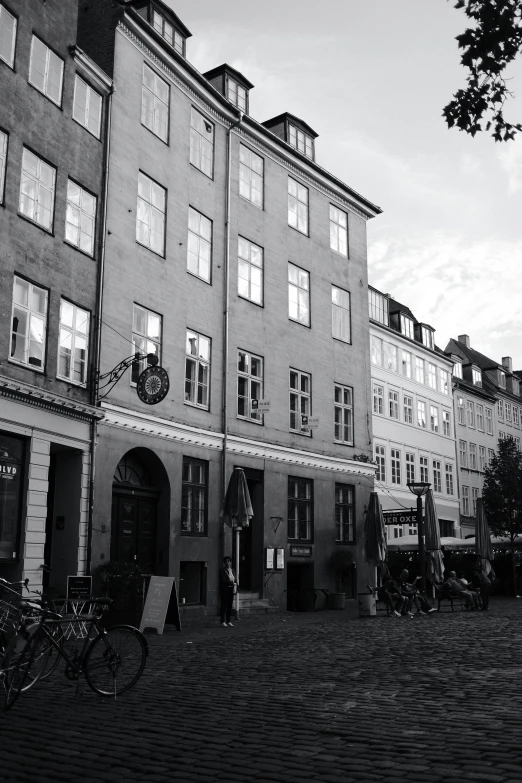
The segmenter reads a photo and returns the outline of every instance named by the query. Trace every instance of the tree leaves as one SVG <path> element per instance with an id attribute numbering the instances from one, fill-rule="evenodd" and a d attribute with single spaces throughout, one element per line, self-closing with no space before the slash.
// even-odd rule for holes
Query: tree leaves
<path id="1" fill-rule="evenodd" d="M 522 125 L 508 122 L 504 116 L 504 105 L 512 95 L 506 83 L 505 72 L 508 65 L 515 60 L 522 48 L 522 0 L 456 0 L 455 9 L 463 9 L 467 17 L 475 23 L 474 27 L 468 28 L 456 38 L 459 49 L 463 50 L 460 63 L 469 70 L 466 89 L 459 89 L 443 110 L 443 116 L 449 128 L 456 127 L 474 137 L 476 133 L 485 130 L 490 133 L 496 141 L 514 140 L 516 133 L 522 131 Z"/>
<path id="2" fill-rule="evenodd" d="M 483 498 L 489 526 L 494 535 L 508 538 L 512 541 L 517 535 L 522 533 L 522 453 L 518 450 L 513 437 L 498 441 L 498 452 L 494 455 L 486 468 L 483 489 Z"/>

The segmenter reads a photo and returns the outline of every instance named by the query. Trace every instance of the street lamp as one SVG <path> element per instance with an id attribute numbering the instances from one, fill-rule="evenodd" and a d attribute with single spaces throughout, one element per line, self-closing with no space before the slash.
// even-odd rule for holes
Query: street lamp
<path id="1" fill-rule="evenodd" d="M 430 488 L 430 482 L 413 482 L 406 482 L 409 489 L 417 498 L 417 523 L 418 545 L 419 571 L 421 584 L 420 585 L 420 592 L 425 593 L 425 550 L 424 527 L 422 503 L 422 496 L 426 494 Z"/>

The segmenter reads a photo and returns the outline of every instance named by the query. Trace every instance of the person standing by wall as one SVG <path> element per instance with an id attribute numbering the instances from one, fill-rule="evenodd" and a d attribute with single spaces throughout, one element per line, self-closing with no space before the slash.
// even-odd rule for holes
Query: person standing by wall
<path id="1" fill-rule="evenodd" d="M 482 603 L 482 610 L 488 610 L 490 593 L 491 593 L 491 582 L 490 580 L 482 568 L 480 564 L 474 565 L 473 580 L 474 586 L 479 590 Z"/>
<path id="2" fill-rule="evenodd" d="M 238 587 L 236 575 L 232 568 L 232 559 L 226 555 L 223 560 L 223 566 L 220 570 L 219 575 L 220 595 L 221 617 L 221 624 L 224 628 L 228 626 L 233 627 L 231 620 L 231 614 L 234 596 Z"/>

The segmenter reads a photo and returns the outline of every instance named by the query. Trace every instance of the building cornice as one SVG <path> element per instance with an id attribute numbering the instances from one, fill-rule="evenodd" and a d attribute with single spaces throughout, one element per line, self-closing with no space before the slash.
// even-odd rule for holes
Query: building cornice
<path id="1" fill-rule="evenodd" d="M 98 88 L 102 92 L 105 94 L 111 93 L 113 83 L 111 78 L 81 49 L 75 45 L 70 47 L 70 52 L 76 66 L 81 73 L 89 78 Z"/>
<path id="2" fill-rule="evenodd" d="M 202 429 L 177 422 L 153 416 L 148 413 L 128 409 L 108 403 L 102 402 L 101 407 L 104 413 L 103 424 L 150 436 L 201 447 L 214 451 L 221 451 L 223 447 L 223 433 Z M 227 439 L 227 451 L 232 454 L 253 457 L 291 465 L 373 478 L 375 474 L 376 465 L 307 451 L 265 442 L 229 435 Z"/>
<path id="3" fill-rule="evenodd" d="M 57 414 L 85 421 L 103 418 L 103 413 L 100 409 L 79 401 L 46 391 L 41 388 L 8 378 L 0 375 L 0 397 L 9 399 L 29 405 L 46 409 Z"/>
<path id="4" fill-rule="evenodd" d="M 430 357 L 435 358 L 448 366 L 448 369 L 453 368 L 453 361 L 444 354 L 437 351 L 426 346 L 422 343 L 413 339 L 407 337 L 401 333 L 394 329 L 370 318 L 369 321 L 371 328 L 372 326 L 388 335 L 392 335 L 396 337 L 400 345 L 406 348 L 409 347 L 414 346 L 416 350 L 425 352 Z"/>

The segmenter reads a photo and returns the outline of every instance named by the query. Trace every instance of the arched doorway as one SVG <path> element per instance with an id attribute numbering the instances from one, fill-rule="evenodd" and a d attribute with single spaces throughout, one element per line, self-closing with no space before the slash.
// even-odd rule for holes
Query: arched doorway
<path id="1" fill-rule="evenodd" d="M 113 479 L 112 506 L 111 559 L 121 562 L 136 563 L 144 573 L 157 573 L 158 565 L 161 569 L 163 557 L 158 548 L 158 508 L 161 504 L 162 487 L 161 474 L 165 470 L 155 455 L 142 449 L 136 449 L 127 453 L 118 464 Z M 151 464 L 151 460 L 156 461 L 159 465 Z M 162 471 L 157 471 L 160 464 Z"/>

